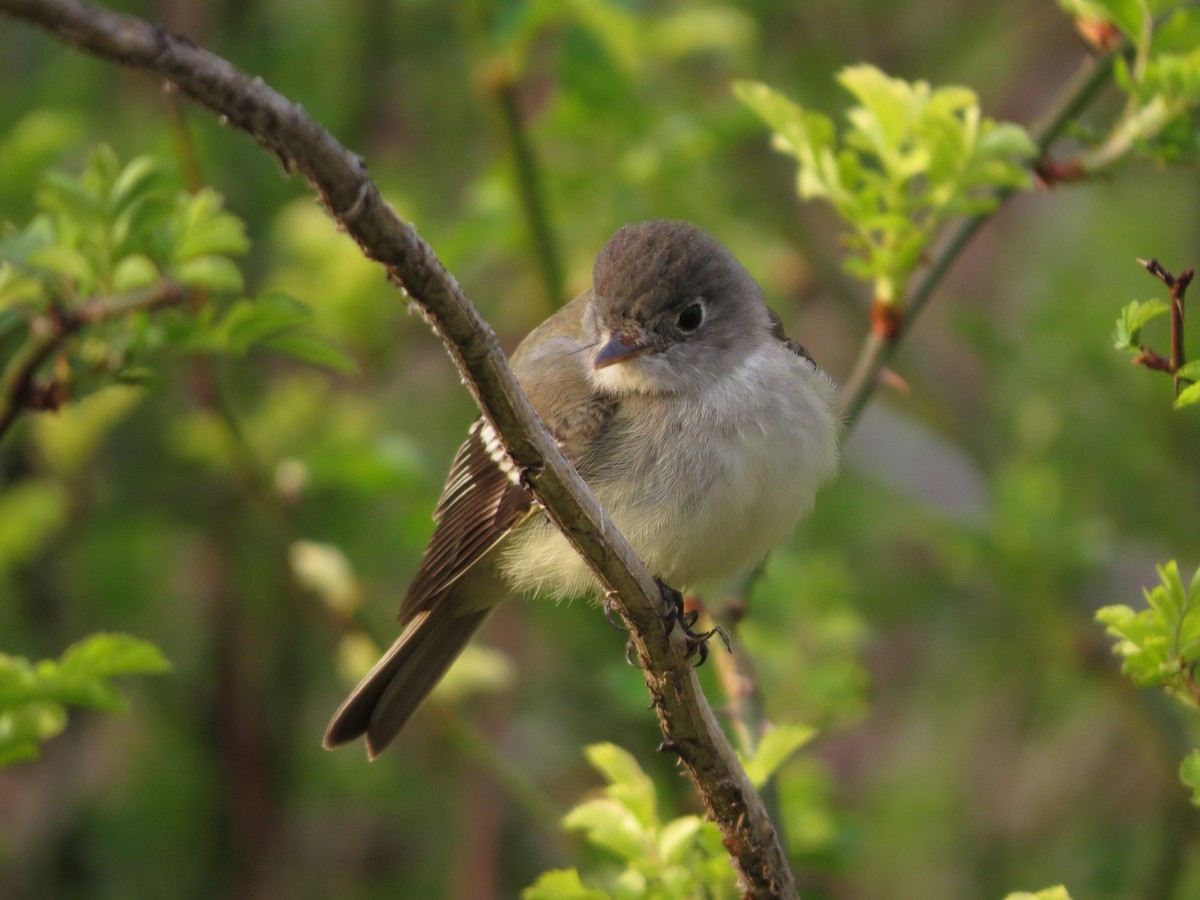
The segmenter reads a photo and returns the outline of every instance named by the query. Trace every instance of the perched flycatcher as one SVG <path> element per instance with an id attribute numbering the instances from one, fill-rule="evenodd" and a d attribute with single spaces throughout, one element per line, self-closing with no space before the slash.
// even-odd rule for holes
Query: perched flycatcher
<path id="1" fill-rule="evenodd" d="M 784 335 L 779 318 L 765 305 L 761 289 L 727 248 L 687 222 L 661 220 L 623 227 L 608 241 L 594 264 L 593 286 L 529 333 L 511 359 L 513 370 L 541 419 L 651 573 L 675 588 L 731 575 L 755 563 L 791 533 L 837 465 L 835 387 L 800 346 Z M 585 564 L 520 482 L 491 427 L 480 419 L 458 452 L 433 517 L 437 525 L 400 611 L 401 635 L 333 716 L 323 742 L 331 748 L 364 735 L 372 759 L 395 737 L 496 605 L 513 594 L 540 593 L 560 597 L 596 592 L 596 582 Z"/>

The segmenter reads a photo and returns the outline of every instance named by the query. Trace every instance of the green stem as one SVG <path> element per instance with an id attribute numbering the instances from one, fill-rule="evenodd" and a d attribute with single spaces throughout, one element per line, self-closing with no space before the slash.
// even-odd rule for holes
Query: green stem
<path id="1" fill-rule="evenodd" d="M 520 116 L 515 87 L 511 82 L 504 82 L 495 88 L 495 95 L 512 155 L 517 189 L 541 275 L 542 283 L 552 310 L 560 306 L 564 298 L 564 279 L 560 257 L 546 209 L 534 150 Z"/>

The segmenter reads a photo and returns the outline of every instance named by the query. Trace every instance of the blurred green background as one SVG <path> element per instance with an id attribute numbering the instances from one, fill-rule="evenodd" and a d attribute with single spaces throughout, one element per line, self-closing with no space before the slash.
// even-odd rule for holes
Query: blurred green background
<path id="1" fill-rule="evenodd" d="M 0 897 L 514 897 L 544 869 L 578 864 L 582 848 L 557 820 L 598 782 L 581 748 L 602 739 L 625 745 L 656 778 L 664 804 L 688 812 L 697 802 L 665 757 L 639 674 L 623 662 L 623 638 L 586 604 L 511 603 L 491 620 L 469 665 L 372 766 L 358 748 L 323 752 L 323 724 L 350 685 L 349 619 L 301 576 L 315 564 L 349 563 L 334 580 L 376 641 L 391 641 L 393 618 L 429 532 L 436 493 L 475 410 L 439 344 L 381 275 L 270 155 L 202 110 L 175 104 L 154 80 L 81 55 L 9 19 L 0 20 L 0 219 L 23 224 L 32 213 L 35 174 L 47 165 L 78 171 L 91 143 L 109 142 L 123 159 L 154 152 L 189 180 L 191 162 L 247 224 L 254 245 L 245 265 L 250 293 L 284 288 L 315 308 L 318 329 L 353 354 L 361 373 L 347 378 L 268 356 L 166 365 L 151 388 L 111 388 L 55 415 L 27 416 L 0 446 L 0 652 L 42 659 L 95 630 L 122 630 L 158 643 L 175 666 L 168 676 L 127 681 L 129 715 L 78 714 L 38 760 L 0 772 Z M 817 724 L 822 734 L 779 778 L 783 819 L 805 898 L 987 898 L 1064 881 L 1077 899 L 1200 897 L 1196 818 L 1175 770 L 1197 733 L 1178 709 L 1125 683 L 1092 614 L 1101 604 L 1136 603 L 1159 561 L 1178 556 L 1186 578 L 1200 560 L 1200 416 L 1171 410 L 1169 383 L 1113 352 L 1109 335 L 1121 304 L 1162 293 L 1134 258 L 1156 256 L 1173 271 L 1200 262 L 1200 181 L 1194 171 L 1131 168 L 1104 182 L 1025 193 L 1008 204 L 960 260 L 895 362 L 911 392 L 883 391 L 852 435 L 841 475 L 791 542 L 772 556 L 738 635 L 754 656 L 772 720 Z M 791 332 L 837 380 L 846 377 L 867 324 L 865 291 L 840 273 L 835 223 L 826 208 L 797 201 L 791 162 L 770 152 L 764 127 L 730 95 L 731 78 L 756 77 L 834 114 L 846 104 L 831 77 L 841 66 L 867 60 L 895 75 L 974 87 L 989 115 L 1030 125 L 1085 56 L 1071 22 L 1052 2 L 645 2 L 169 0 L 112 5 L 163 22 L 281 90 L 364 158 L 392 204 L 420 230 L 510 348 L 556 305 L 588 286 L 592 257 L 619 224 L 662 215 L 693 220 L 728 244 L 760 281 Z M 532 237 L 514 162 L 514 141 L 531 146 L 563 288 Z M 711 665 L 703 674 L 715 708 L 724 704 Z"/>

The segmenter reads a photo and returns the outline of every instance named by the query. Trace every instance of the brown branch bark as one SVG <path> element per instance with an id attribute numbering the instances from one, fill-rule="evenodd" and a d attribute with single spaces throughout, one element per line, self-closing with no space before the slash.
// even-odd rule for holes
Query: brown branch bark
<path id="1" fill-rule="evenodd" d="M 719 828 L 747 897 L 796 897 L 797 888 L 785 854 L 762 804 L 719 726 L 678 643 L 661 639 L 660 597 L 653 580 L 546 432 L 517 384 L 493 334 L 427 244 L 383 200 L 362 159 L 349 152 L 294 103 L 226 61 L 169 32 L 141 20 L 70 0 L 0 0 L 0 10 L 38 25 L 62 40 L 106 59 L 153 72 L 248 134 L 278 157 L 288 171 L 297 170 L 312 184 L 329 213 L 408 295 L 445 344 L 480 407 L 495 428 L 532 490 L 595 572 L 628 623 L 664 736 L 663 747 L 677 754 Z"/>

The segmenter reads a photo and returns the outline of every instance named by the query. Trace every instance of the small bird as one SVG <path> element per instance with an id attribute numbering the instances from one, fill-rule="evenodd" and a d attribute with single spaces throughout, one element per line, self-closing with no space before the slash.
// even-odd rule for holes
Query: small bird
<path id="1" fill-rule="evenodd" d="M 517 378 L 547 428 L 651 573 L 663 583 L 679 587 L 735 574 L 756 562 L 789 535 L 837 466 L 836 387 L 798 344 L 788 339 L 757 284 L 728 249 L 702 230 L 684 221 L 658 220 L 620 227 L 595 259 L 592 287 L 543 322 L 523 340 L 510 361 Z M 497 604 L 513 594 L 542 594 L 559 598 L 597 592 L 597 583 L 585 564 L 522 484 L 491 426 L 479 419 L 458 451 L 433 516 L 437 525 L 398 615 L 404 631 L 331 718 L 323 743 L 329 749 L 365 735 L 369 757 L 373 759 L 391 742 Z"/>

